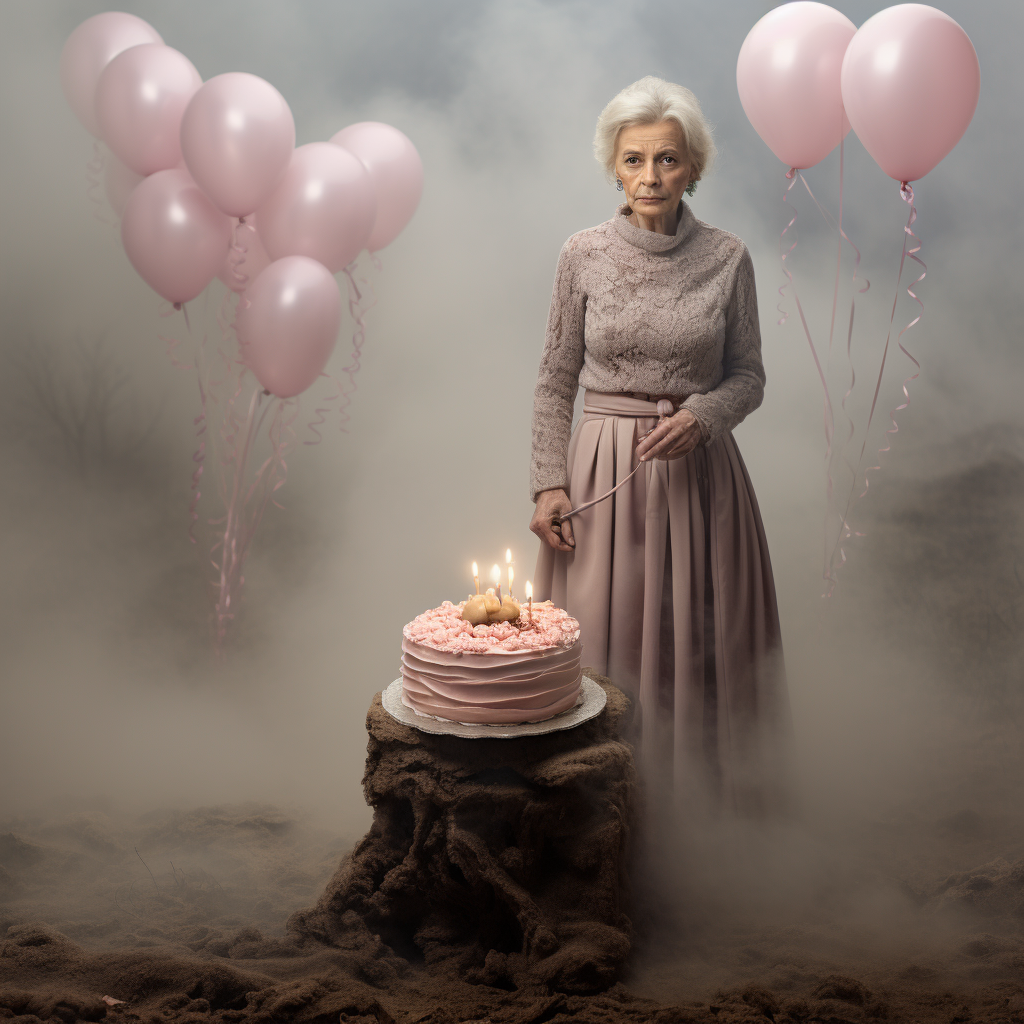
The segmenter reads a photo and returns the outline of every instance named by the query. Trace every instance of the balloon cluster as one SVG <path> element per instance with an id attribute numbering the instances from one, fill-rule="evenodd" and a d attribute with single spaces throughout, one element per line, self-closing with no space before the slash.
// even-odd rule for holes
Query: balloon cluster
<path id="1" fill-rule="evenodd" d="M 202 293 L 216 276 L 227 288 L 220 305 L 221 348 L 208 360 L 204 334 L 194 360 L 199 389 L 189 534 L 194 543 L 201 478 L 212 453 L 224 513 L 208 520 L 216 535 L 209 552 L 216 574 L 215 649 L 219 653 L 237 606 L 247 552 L 265 509 L 287 477 L 285 453 L 294 439 L 299 396 L 322 374 L 334 347 L 343 309 L 335 274 L 345 273 L 355 327 L 350 378 L 358 367 L 368 301 L 356 282 L 355 263 L 363 249 L 374 254 L 395 239 L 413 215 L 423 190 L 423 167 L 414 145 L 402 132 L 386 124 L 365 121 L 344 128 L 329 140 L 295 147 L 295 121 L 283 96 L 267 81 L 247 73 L 224 73 L 204 82 L 186 56 L 166 45 L 152 26 L 128 13 L 108 12 L 91 17 L 76 28 L 65 44 L 60 63 L 62 89 L 79 120 L 114 154 L 105 160 L 104 191 L 121 220 L 121 239 L 132 266 L 155 291 L 179 309 Z M 269 453 L 261 461 L 256 452 L 261 428 L 266 422 Z M 318 438 L 326 407 L 318 409 L 309 427 Z M 173 365 L 192 371 L 174 356 L 178 341 L 166 338 Z M 338 385 L 342 423 L 350 392 Z M 228 315 L 234 292 L 237 296 L 233 340 Z M 223 412 L 216 430 L 208 417 L 216 404 Z"/>
<path id="2" fill-rule="evenodd" d="M 941 10 L 922 4 L 901 4 L 878 12 L 858 29 L 845 15 L 822 3 L 799 0 L 775 8 L 756 23 L 741 46 L 737 66 L 737 83 L 742 106 L 755 130 L 787 167 L 806 170 L 827 156 L 852 128 L 883 171 L 902 184 L 918 180 L 936 166 L 960 139 L 972 119 L 980 94 L 980 69 L 975 49 L 961 26 Z"/>
<path id="3" fill-rule="evenodd" d="M 422 192 L 423 168 L 413 143 L 399 130 L 379 122 L 362 122 L 343 129 L 329 140 L 295 147 L 295 124 L 288 104 L 275 87 L 255 75 L 233 71 L 204 82 L 187 57 L 166 45 L 150 24 L 128 13 L 106 12 L 87 19 L 69 36 L 60 58 L 61 85 L 72 108 L 89 132 L 106 143 L 116 159 L 107 163 L 105 186 L 112 206 L 121 216 L 121 239 L 132 266 L 156 292 L 178 307 L 200 295 L 215 277 L 244 296 L 235 324 L 244 360 L 264 389 L 279 398 L 290 398 L 306 390 L 322 372 L 333 349 L 341 317 L 341 299 L 333 275 L 347 268 L 364 248 L 373 253 L 391 243 L 413 215 Z"/>
<path id="4" fill-rule="evenodd" d="M 848 381 L 840 407 L 847 420 L 846 437 L 836 437 L 829 384 L 786 260 L 796 246 L 795 234 L 786 250 L 782 239 L 796 222 L 796 210 L 780 235 L 780 257 L 824 392 L 826 499 L 824 577 L 831 595 L 838 567 L 847 561 L 842 542 L 854 535 L 849 520 L 893 333 L 893 321 L 906 261 L 918 263 L 922 273 L 905 289 L 921 310 L 894 339 L 915 370 L 902 384 L 903 402 L 890 412 L 889 437 L 899 431 L 895 415 L 909 405 L 909 384 L 918 377 L 921 364 L 903 344 L 904 334 L 920 320 L 924 305 L 913 289 L 928 271 L 913 226 L 917 217 L 912 182 L 922 178 L 951 151 L 968 127 L 980 97 L 980 69 L 975 49 L 965 31 L 944 12 L 919 3 L 901 4 L 878 12 L 858 29 L 845 15 L 822 3 L 799 0 L 774 8 L 754 25 L 743 43 L 737 60 L 737 83 L 742 106 L 755 130 L 786 166 L 789 183 L 783 202 L 799 179 L 813 202 L 839 236 L 838 259 L 841 264 L 843 240 L 854 252 L 853 288 L 846 347 Z M 861 255 L 843 228 L 843 139 L 852 128 L 883 171 L 900 183 L 900 195 L 909 207 L 892 311 L 859 456 L 855 464 L 843 453 L 857 429 L 847 405 L 856 380 L 851 353 L 856 295 L 866 293 L 869 284 L 858 276 Z M 821 206 L 801 172 L 824 159 L 836 146 L 840 147 L 838 221 Z M 832 466 L 841 462 L 851 477 L 845 502 L 833 483 Z M 831 354 L 839 291 L 840 268 L 837 264 L 828 350 Z M 868 473 L 881 467 L 876 465 L 864 468 L 862 498 L 868 489 Z M 789 314 L 779 305 L 781 325 Z M 888 441 L 878 454 L 889 451 Z"/>

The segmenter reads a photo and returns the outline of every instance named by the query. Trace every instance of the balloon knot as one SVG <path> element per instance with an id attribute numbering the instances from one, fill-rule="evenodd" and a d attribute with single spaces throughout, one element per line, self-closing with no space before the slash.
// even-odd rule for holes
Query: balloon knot
<path id="1" fill-rule="evenodd" d="M 797 168 L 791 167 L 786 173 L 785 177 L 788 179 L 793 179 L 797 172 Z"/>
<path id="2" fill-rule="evenodd" d="M 911 184 L 907 181 L 902 181 L 900 184 L 900 194 L 903 199 L 908 202 L 913 202 L 914 196 L 914 192 Z"/>
<path id="3" fill-rule="evenodd" d="M 179 311 L 182 309 L 182 303 L 180 302 L 174 302 L 173 305 L 174 310 Z"/>

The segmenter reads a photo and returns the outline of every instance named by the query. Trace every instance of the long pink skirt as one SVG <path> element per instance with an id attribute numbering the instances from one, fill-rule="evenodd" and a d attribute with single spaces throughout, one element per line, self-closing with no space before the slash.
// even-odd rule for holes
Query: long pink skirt
<path id="1" fill-rule="evenodd" d="M 749 477 L 731 432 L 683 458 L 651 461 L 614 495 L 571 519 L 576 545 L 574 553 L 559 552 L 542 543 L 535 574 L 536 595 L 566 609 L 580 621 L 584 664 L 608 676 L 635 699 L 634 739 L 644 779 L 660 794 L 671 792 L 676 800 L 755 814 L 785 811 L 789 804 L 786 766 L 790 723 L 777 603 L 765 534 Z M 571 499 L 575 507 L 607 492 L 635 468 L 638 437 L 657 423 L 656 403 L 627 396 L 586 391 L 582 417 L 572 435 L 567 456 Z"/>

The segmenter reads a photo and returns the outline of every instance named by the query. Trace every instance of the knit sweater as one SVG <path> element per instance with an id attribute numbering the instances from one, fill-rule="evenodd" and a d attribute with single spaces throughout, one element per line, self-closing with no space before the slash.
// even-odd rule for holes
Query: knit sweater
<path id="1" fill-rule="evenodd" d="M 568 488 L 567 456 L 574 402 L 579 387 L 603 393 L 631 392 L 673 398 L 696 417 L 706 445 L 734 427 L 762 403 L 764 380 L 753 266 L 746 244 L 735 235 L 698 220 L 682 201 L 675 235 L 665 235 L 638 227 L 627 220 L 632 210 L 624 203 L 607 222 L 572 235 L 560 250 L 534 402 L 531 471 L 531 499 L 544 489 Z"/>

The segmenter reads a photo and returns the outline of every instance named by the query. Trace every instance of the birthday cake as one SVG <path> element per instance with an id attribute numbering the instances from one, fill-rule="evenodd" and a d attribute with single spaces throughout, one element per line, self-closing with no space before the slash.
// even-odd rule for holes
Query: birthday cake
<path id="1" fill-rule="evenodd" d="M 578 621 L 548 601 L 523 606 L 515 620 L 505 619 L 471 622 L 477 599 L 472 598 L 457 605 L 445 600 L 441 606 L 422 613 L 404 627 L 402 647 L 402 702 L 420 714 L 468 724 L 514 724 L 545 721 L 575 706 L 582 683 L 580 629 Z"/>

